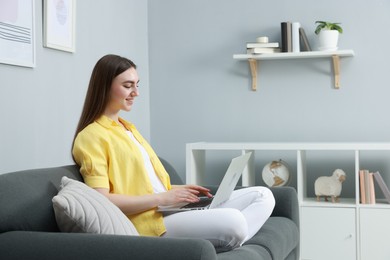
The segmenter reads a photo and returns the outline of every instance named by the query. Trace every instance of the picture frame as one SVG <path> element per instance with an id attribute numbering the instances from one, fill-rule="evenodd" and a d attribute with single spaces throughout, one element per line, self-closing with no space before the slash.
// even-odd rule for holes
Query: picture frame
<path id="1" fill-rule="evenodd" d="M 35 0 L 22 0 L 18 1 L 10 0 L 2 0 L 0 7 L 0 63 L 33 68 L 36 66 L 36 55 L 35 51 L 36 47 L 35 30 Z"/>
<path id="2" fill-rule="evenodd" d="M 44 18 L 44 36 L 43 43 L 44 47 L 50 48 L 73 53 L 75 50 L 75 31 L 76 5 L 75 0 L 44 0 L 43 4 Z"/>

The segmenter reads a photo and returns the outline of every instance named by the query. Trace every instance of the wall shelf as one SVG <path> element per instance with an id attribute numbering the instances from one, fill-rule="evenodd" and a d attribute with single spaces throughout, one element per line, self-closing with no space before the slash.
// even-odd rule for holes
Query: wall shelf
<path id="1" fill-rule="evenodd" d="M 333 71 L 335 84 L 335 88 L 338 89 L 340 86 L 339 80 L 340 78 L 340 57 L 350 57 L 354 56 L 354 50 L 340 50 L 338 51 L 315 51 L 294 53 L 292 52 L 275 53 L 269 54 L 255 54 L 257 55 L 249 54 L 234 54 L 233 58 L 237 60 L 247 60 L 249 64 L 252 78 L 252 90 L 255 91 L 257 90 L 257 69 L 258 63 L 262 60 L 301 59 L 326 58 L 332 58 L 333 64 Z"/>

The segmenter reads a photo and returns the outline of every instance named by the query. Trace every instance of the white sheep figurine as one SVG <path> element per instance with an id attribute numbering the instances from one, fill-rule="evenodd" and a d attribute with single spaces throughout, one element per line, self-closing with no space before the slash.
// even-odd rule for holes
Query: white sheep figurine
<path id="1" fill-rule="evenodd" d="M 320 197 L 323 196 L 325 197 L 325 201 L 328 201 L 328 197 L 331 197 L 332 202 L 334 203 L 339 201 L 339 197 L 341 193 L 342 187 L 342 182 L 344 182 L 346 178 L 346 175 L 344 171 L 340 169 L 336 169 L 333 173 L 332 176 L 322 176 L 317 178 L 315 182 L 315 194 L 317 197 L 317 201 L 320 201 Z"/>

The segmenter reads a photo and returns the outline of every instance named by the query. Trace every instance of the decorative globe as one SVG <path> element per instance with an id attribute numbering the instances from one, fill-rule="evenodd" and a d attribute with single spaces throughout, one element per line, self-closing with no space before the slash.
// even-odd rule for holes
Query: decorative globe
<path id="1" fill-rule="evenodd" d="M 276 187 L 288 185 L 290 181 L 290 175 L 288 167 L 286 163 L 280 159 L 279 161 L 273 161 L 265 165 L 262 172 L 262 178 L 265 184 L 269 187 Z"/>

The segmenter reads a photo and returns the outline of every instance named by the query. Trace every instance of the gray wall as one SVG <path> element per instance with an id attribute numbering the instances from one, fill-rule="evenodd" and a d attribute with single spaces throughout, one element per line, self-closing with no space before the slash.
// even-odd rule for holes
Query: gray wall
<path id="1" fill-rule="evenodd" d="M 1 117 L 0 140 L 0 173 L 33 168 L 56 166 L 73 163 L 70 154 L 71 144 L 76 126 L 80 115 L 91 71 L 97 60 L 102 56 L 109 53 L 114 53 L 131 58 L 139 67 L 141 97 L 139 97 L 132 113 L 122 115 L 135 123 L 146 138 L 150 138 L 150 131 L 148 51 L 147 16 L 147 2 L 132 0 L 115 0 L 115 2 L 106 0 L 83 0 L 76 2 L 76 52 L 72 54 L 42 47 L 42 1 L 35 1 L 36 29 L 36 56 L 37 64 L 36 68 L 26 68 L 0 64 L 0 109 Z"/>
<path id="2" fill-rule="evenodd" d="M 208 141 L 232 142 L 343 141 L 389 141 L 389 123 L 387 119 L 389 89 L 386 79 L 388 55 L 386 51 L 390 36 L 387 32 L 390 24 L 390 2 L 384 0 L 364 1 L 330 0 L 326 2 L 303 0 L 296 1 L 224 0 L 158 0 L 140 1 L 132 0 L 100 1 L 84 0 L 77 1 L 76 52 L 72 54 L 42 47 L 42 1 L 36 1 L 36 21 L 37 67 L 33 69 L 0 64 L 0 108 L 2 119 L 0 131 L 0 173 L 23 169 L 54 166 L 72 163 L 69 151 L 74 132 L 81 110 L 91 70 L 98 58 L 107 53 L 116 53 L 133 59 L 139 66 L 141 94 L 132 112 L 122 115 L 134 122 L 160 155 L 171 161 L 184 179 L 185 173 L 185 144 L 189 142 Z M 311 44 L 315 46 L 314 22 L 321 19 L 341 22 L 345 32 L 340 38 L 339 49 L 354 49 L 356 57 L 341 59 L 341 90 L 334 90 L 330 59 L 265 61 L 259 65 L 258 92 L 252 92 L 248 63 L 232 59 L 232 54 L 245 52 L 245 43 L 254 40 L 257 36 L 266 35 L 273 41 L 280 41 L 280 21 L 299 21 L 306 30 Z M 223 172 L 232 154 L 228 153 L 217 157 L 211 168 Z M 293 156 L 270 153 L 257 166 L 257 172 L 268 160 Z M 287 161 L 294 167 L 294 162 Z"/>
<path id="3" fill-rule="evenodd" d="M 184 179 L 185 173 L 185 143 L 203 141 L 218 142 L 311 142 L 342 141 L 350 142 L 390 141 L 390 121 L 386 118 L 389 110 L 388 62 L 390 54 L 387 50 L 390 37 L 388 30 L 390 26 L 390 1 L 380 0 L 369 1 L 362 0 L 352 1 L 342 0 L 316 1 L 304 0 L 292 1 L 282 0 L 272 1 L 250 0 L 194 0 L 190 1 L 174 0 L 149 0 L 149 45 L 151 96 L 151 133 L 154 146 L 158 153 L 173 163 Z M 327 20 L 341 23 L 344 30 L 339 42 L 339 49 L 353 49 L 356 55 L 352 58 L 342 58 L 341 63 L 341 90 L 333 90 L 332 64 L 330 59 L 263 61 L 258 68 L 258 92 L 250 91 L 251 81 L 247 62 L 232 59 L 232 54 L 245 53 L 245 44 L 260 36 L 268 35 L 271 41 L 280 41 L 280 21 L 299 21 L 305 29 L 311 44 L 315 45 L 316 39 L 314 32 L 316 20 Z M 257 171 L 261 172 L 260 164 Z"/>

